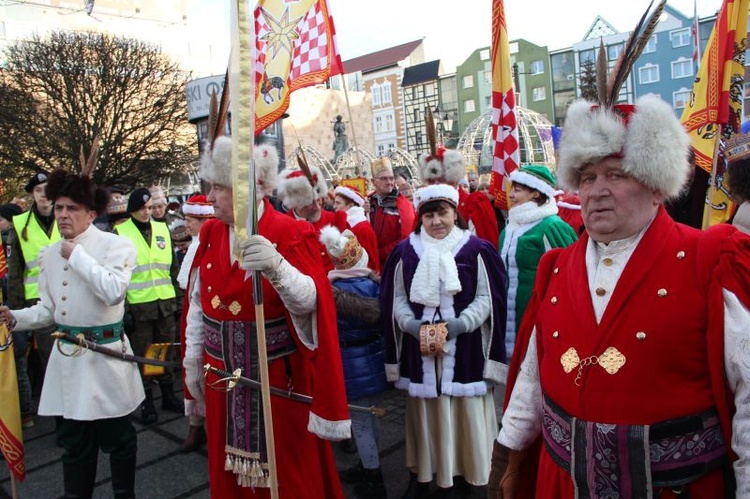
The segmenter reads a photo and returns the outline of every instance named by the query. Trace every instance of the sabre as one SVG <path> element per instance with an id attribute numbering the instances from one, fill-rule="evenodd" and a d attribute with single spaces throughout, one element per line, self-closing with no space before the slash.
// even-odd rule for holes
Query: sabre
<path id="1" fill-rule="evenodd" d="M 157 366 L 177 368 L 182 368 L 181 363 L 172 361 L 165 361 L 157 359 L 152 359 L 123 352 L 104 347 L 95 343 L 80 337 L 57 331 L 52 333 L 51 336 L 57 339 L 58 350 L 60 348 L 59 341 L 64 340 L 74 344 L 82 348 L 124 361 Z M 65 356 L 65 353 L 61 351 Z"/>
<path id="2" fill-rule="evenodd" d="M 261 390 L 261 383 L 255 380 L 241 376 L 241 369 L 237 369 L 230 373 L 230 372 L 218 369 L 206 363 L 203 368 L 206 373 L 211 372 L 222 378 L 220 381 L 228 381 L 230 391 L 238 384 L 257 390 Z M 269 388 L 270 394 L 289 399 L 294 401 L 311 405 L 313 400 L 312 397 L 289 390 L 285 390 L 271 386 Z M 347 404 L 350 411 L 369 413 L 379 417 L 385 416 L 387 412 L 385 408 L 373 406 L 368 407 L 359 405 Z"/>

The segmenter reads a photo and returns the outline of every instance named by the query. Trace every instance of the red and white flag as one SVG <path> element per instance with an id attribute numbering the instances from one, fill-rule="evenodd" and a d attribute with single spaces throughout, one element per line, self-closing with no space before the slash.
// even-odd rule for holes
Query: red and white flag
<path id="1" fill-rule="evenodd" d="M 495 205 L 504 210 L 508 209 L 506 194 L 509 174 L 520 166 L 520 158 L 517 121 L 515 107 L 515 95 L 511 70 L 511 62 L 503 0 L 495 0 L 493 4 L 492 19 L 492 40 L 491 53 L 492 75 L 492 117 L 493 159 L 490 192 L 495 201 Z"/>

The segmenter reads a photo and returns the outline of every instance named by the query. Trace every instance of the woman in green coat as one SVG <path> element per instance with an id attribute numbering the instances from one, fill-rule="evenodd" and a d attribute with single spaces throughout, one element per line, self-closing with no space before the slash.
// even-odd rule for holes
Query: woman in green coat
<path id="1" fill-rule="evenodd" d="M 511 173 L 510 178 L 512 185 L 508 197 L 512 205 L 508 213 L 508 223 L 501 233 L 499 242 L 500 254 L 507 271 L 507 316 L 505 342 L 508 359 L 512 355 L 516 334 L 525 310 L 531 296 L 538 264 L 543 254 L 552 248 L 565 247 L 577 240 L 576 232 L 557 215 L 558 209 L 554 197 L 556 182 L 554 175 L 543 165 L 527 165 Z"/>

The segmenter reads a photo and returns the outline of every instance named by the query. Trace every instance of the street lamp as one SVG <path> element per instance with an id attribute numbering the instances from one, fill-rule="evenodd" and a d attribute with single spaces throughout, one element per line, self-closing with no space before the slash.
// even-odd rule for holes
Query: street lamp
<path id="1" fill-rule="evenodd" d="M 450 141 L 453 127 L 453 120 L 448 112 L 443 113 L 437 105 L 434 110 L 433 115 L 436 117 L 435 124 L 438 141 L 441 145 L 445 145 L 446 139 Z"/>

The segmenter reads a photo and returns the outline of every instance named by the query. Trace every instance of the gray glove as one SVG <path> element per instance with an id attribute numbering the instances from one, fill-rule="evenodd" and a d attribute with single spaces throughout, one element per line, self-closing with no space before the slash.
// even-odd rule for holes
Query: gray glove
<path id="1" fill-rule="evenodd" d="M 445 319 L 448 330 L 448 338 L 453 339 L 462 334 L 467 333 L 467 327 L 461 319 L 457 318 Z"/>
<path id="2" fill-rule="evenodd" d="M 183 360 L 183 366 L 185 373 L 185 385 L 189 392 L 196 401 L 205 404 L 205 400 L 204 389 L 205 379 L 203 376 L 203 358 L 191 358 L 185 357 Z"/>
<path id="3" fill-rule="evenodd" d="M 420 340 L 420 329 L 424 322 L 416 319 L 409 319 L 406 324 L 405 331 L 406 332 L 411 335 L 418 340 Z"/>
<path id="4" fill-rule="evenodd" d="M 265 274 L 273 274 L 277 269 L 282 259 L 282 257 L 275 247 L 269 240 L 262 236 L 258 235 L 253 235 L 239 242 L 240 252 L 239 265 L 242 269 L 247 270 L 261 271 Z"/>

